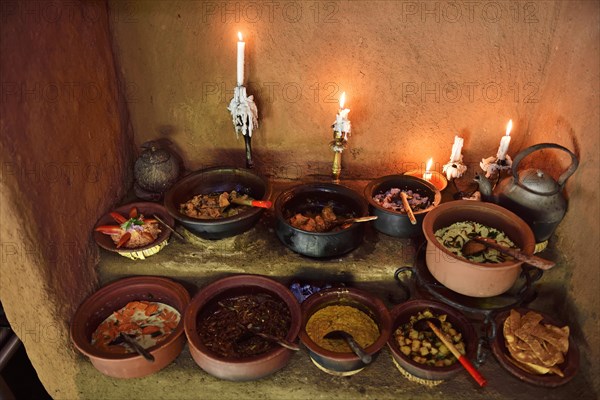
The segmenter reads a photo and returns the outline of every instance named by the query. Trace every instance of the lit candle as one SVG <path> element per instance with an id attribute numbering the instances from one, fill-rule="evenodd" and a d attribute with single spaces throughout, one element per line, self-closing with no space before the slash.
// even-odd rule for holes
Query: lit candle
<path id="1" fill-rule="evenodd" d="M 347 135 L 351 129 L 351 125 L 348 116 L 350 109 L 344 109 L 345 99 L 345 92 L 343 92 L 340 98 L 340 108 L 333 126 L 336 135 L 340 137 L 344 134 L 344 139 L 347 140 Z"/>
<path id="2" fill-rule="evenodd" d="M 431 181 L 432 177 L 432 173 L 430 172 L 432 164 L 432 158 L 430 158 L 427 163 L 425 172 L 423 175 L 423 179 L 427 181 Z"/>
<path id="3" fill-rule="evenodd" d="M 501 141 L 498 150 L 496 158 L 499 160 L 503 160 L 506 158 L 506 154 L 508 150 L 509 144 L 511 139 L 510 134 L 512 127 L 512 120 L 509 120 L 506 130 L 506 135 L 501 138 Z"/>
<path id="4" fill-rule="evenodd" d="M 241 32 L 238 32 L 238 36 L 239 40 L 237 44 L 237 85 L 242 87 L 244 79 L 244 60 L 245 42 L 242 41 L 242 36 Z"/>
<path id="5" fill-rule="evenodd" d="M 459 137 L 460 136 L 455 136 L 454 143 L 452 148 L 452 152 L 450 160 L 451 163 L 461 162 L 461 151 L 464 141 L 464 139 Z"/>

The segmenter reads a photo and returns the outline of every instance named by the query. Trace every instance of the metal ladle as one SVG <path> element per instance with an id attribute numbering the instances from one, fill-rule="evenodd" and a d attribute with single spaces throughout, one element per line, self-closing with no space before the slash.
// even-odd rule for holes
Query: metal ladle
<path id="1" fill-rule="evenodd" d="M 352 350 L 361 360 L 365 364 L 369 364 L 372 360 L 371 355 L 367 354 L 363 348 L 357 343 L 351 334 L 345 331 L 341 330 L 335 330 L 327 333 L 324 337 L 326 339 L 338 339 L 345 340 Z"/>

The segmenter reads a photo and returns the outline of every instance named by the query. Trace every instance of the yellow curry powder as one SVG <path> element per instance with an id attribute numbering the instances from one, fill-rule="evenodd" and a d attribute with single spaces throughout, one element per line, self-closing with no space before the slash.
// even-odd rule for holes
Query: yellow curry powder
<path id="1" fill-rule="evenodd" d="M 355 340 L 361 347 L 365 348 L 373 344 L 378 338 L 380 334 L 377 324 L 365 313 L 355 307 L 333 305 L 335 306 L 328 306 L 316 312 L 311 316 L 306 325 L 306 331 L 308 335 L 316 344 L 325 349 L 336 352 L 352 352 L 345 340 L 335 339 L 325 339 L 324 336 L 331 331 L 342 330 L 352 335 Z"/>

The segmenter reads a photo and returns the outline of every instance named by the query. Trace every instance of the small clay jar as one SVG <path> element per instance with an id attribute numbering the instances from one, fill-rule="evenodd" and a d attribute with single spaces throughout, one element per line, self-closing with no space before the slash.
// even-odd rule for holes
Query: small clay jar
<path id="1" fill-rule="evenodd" d="M 142 199 L 155 201 L 160 200 L 165 192 L 176 182 L 179 177 L 181 169 L 180 161 L 179 157 L 166 146 L 157 141 L 151 141 L 141 145 L 144 150 L 136 161 L 134 167 L 135 187 L 136 195 Z"/>

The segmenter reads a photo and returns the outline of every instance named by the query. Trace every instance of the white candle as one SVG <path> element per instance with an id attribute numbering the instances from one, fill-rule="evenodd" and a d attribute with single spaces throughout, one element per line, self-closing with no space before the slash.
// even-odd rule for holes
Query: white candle
<path id="1" fill-rule="evenodd" d="M 510 142 L 511 139 L 510 134 L 512 127 L 512 120 L 509 120 L 506 130 L 506 135 L 501 138 L 501 141 L 498 150 L 496 158 L 499 160 L 504 160 L 506 156 Z"/>
<path id="2" fill-rule="evenodd" d="M 454 143 L 452 148 L 452 152 L 450 160 L 451 163 L 460 162 L 461 156 L 461 151 L 464 141 L 464 139 L 457 136 L 455 136 Z"/>
<path id="3" fill-rule="evenodd" d="M 432 164 L 432 158 L 430 158 L 427 163 L 425 172 L 423 175 L 423 179 L 427 181 L 430 181 L 432 178 L 432 173 L 430 172 Z"/>
<path id="4" fill-rule="evenodd" d="M 245 42 L 242 41 L 242 37 L 241 32 L 238 32 L 238 36 L 239 40 L 237 44 L 237 85 L 242 87 L 244 80 L 244 60 Z"/>
<path id="5" fill-rule="evenodd" d="M 351 126 L 348 116 L 350 109 L 344 109 L 345 99 L 345 92 L 343 92 L 340 98 L 340 108 L 337 115 L 336 114 L 336 119 L 334 123 L 334 131 L 339 132 L 339 134 L 344 134 L 344 139 L 347 139 L 347 134 L 350 132 Z"/>

